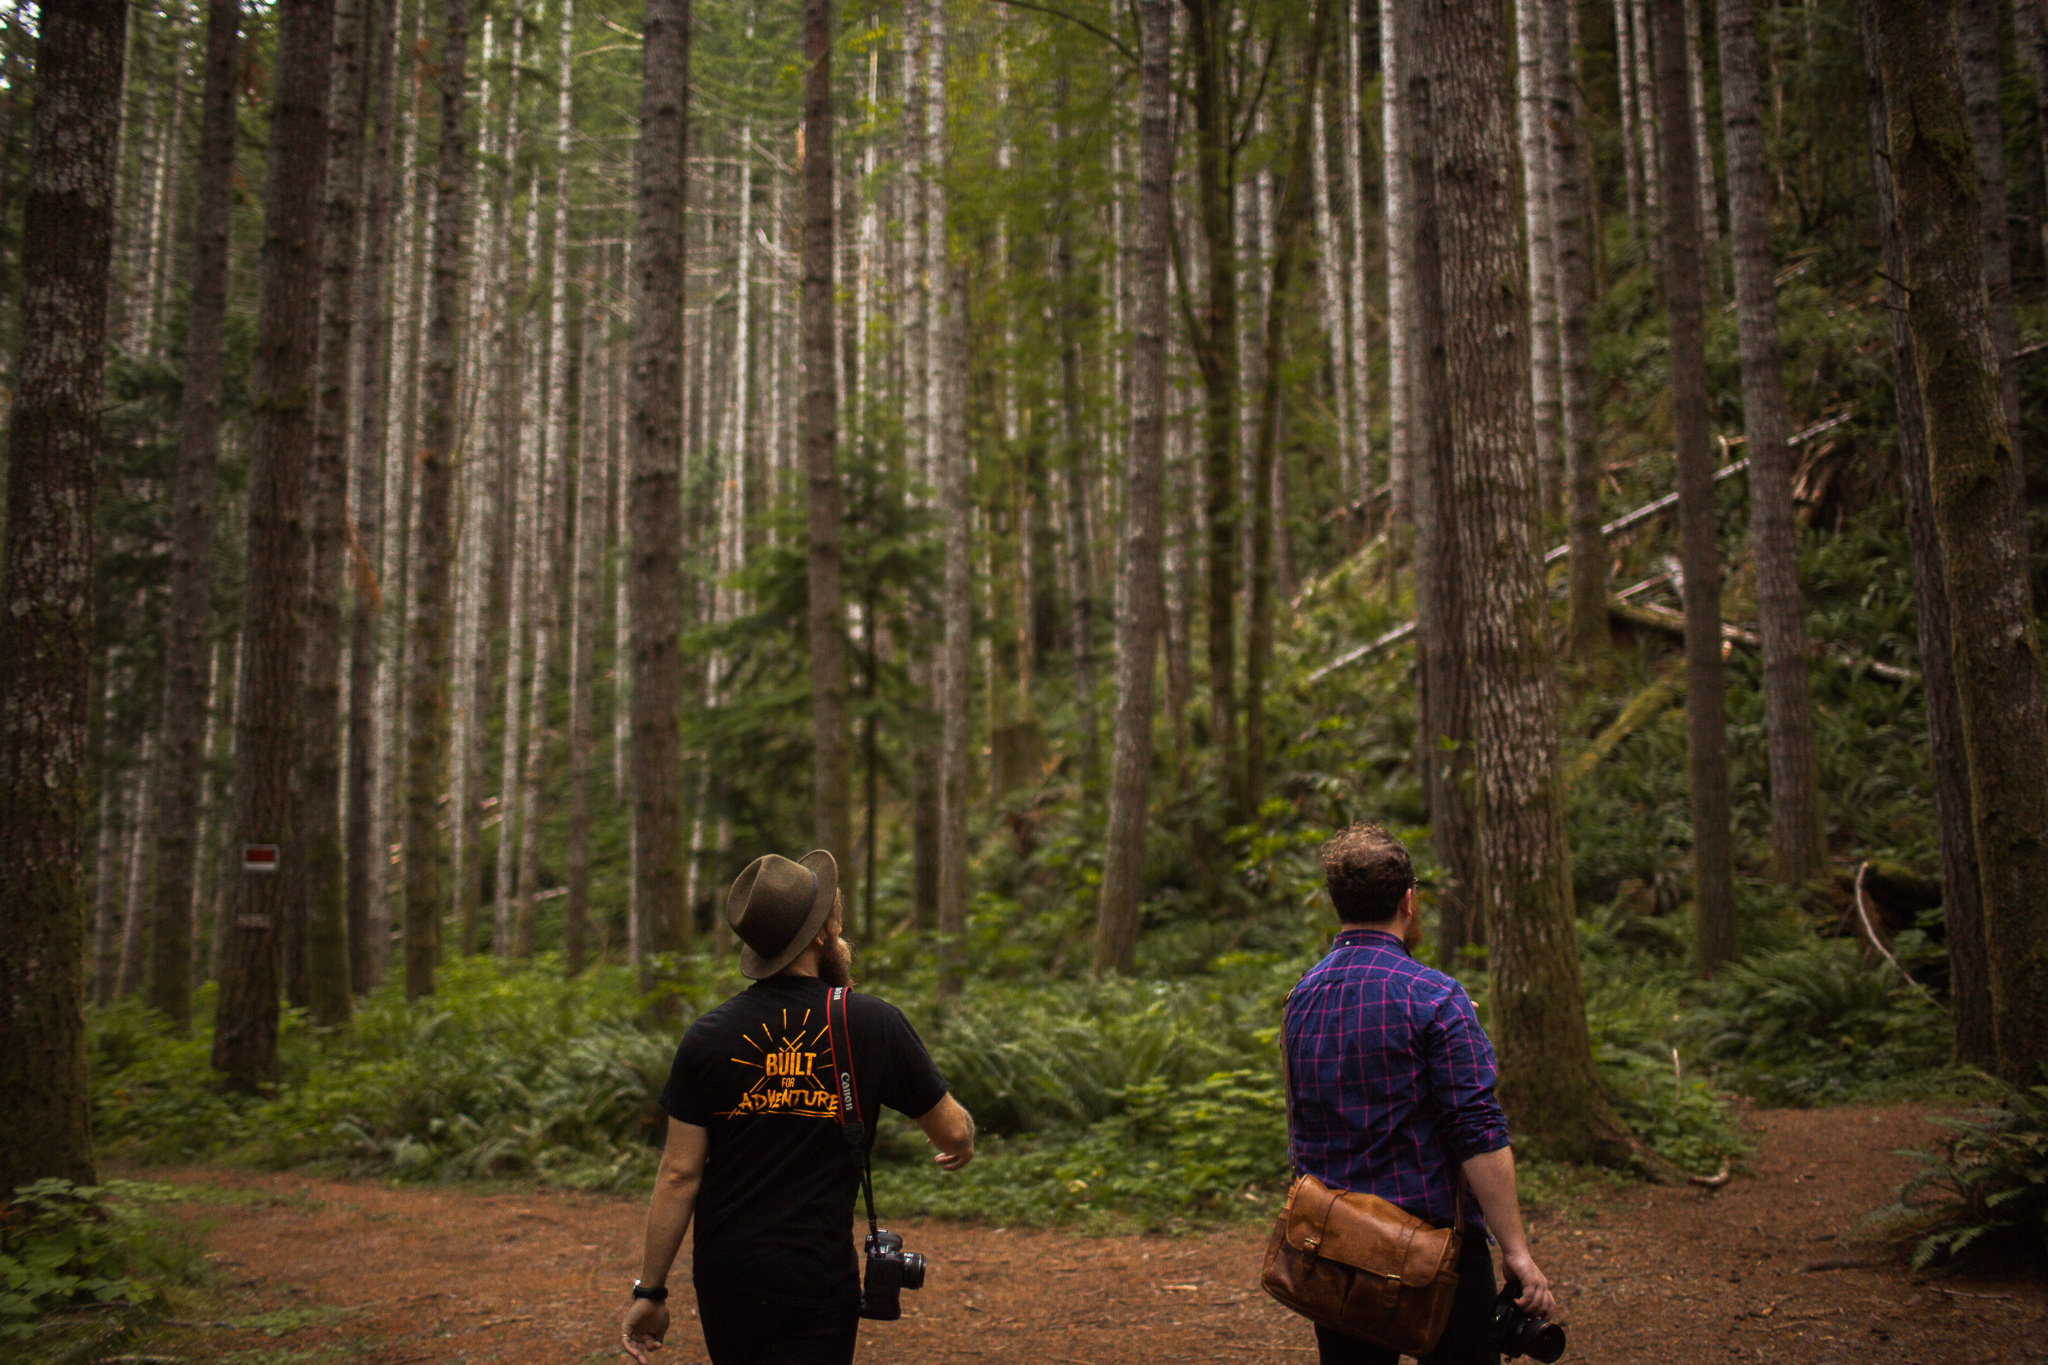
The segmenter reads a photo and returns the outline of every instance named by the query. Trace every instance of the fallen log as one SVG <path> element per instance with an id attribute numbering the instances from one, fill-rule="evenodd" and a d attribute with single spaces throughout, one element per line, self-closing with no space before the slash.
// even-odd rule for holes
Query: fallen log
<path id="1" fill-rule="evenodd" d="M 1639 691 L 1587 749 L 1573 756 L 1566 765 L 1563 777 L 1565 790 L 1569 790 L 1578 780 L 1591 774 L 1625 738 L 1678 700 L 1684 692 L 1684 675 L 1680 664 L 1669 667 L 1656 679 Z"/>
<path id="2" fill-rule="evenodd" d="M 1628 603 L 1617 598 L 1610 602 L 1610 614 L 1619 620 L 1658 631 L 1682 639 L 1684 635 L 1684 613 L 1666 608 Z M 1874 676 L 1900 684 L 1916 683 L 1921 679 L 1916 671 L 1872 660 L 1862 659 L 1832 648 L 1824 648 L 1817 656 L 1846 667 L 1860 668 Z M 1760 650 L 1760 640 L 1753 632 L 1724 621 L 1722 628 L 1724 642 Z"/>

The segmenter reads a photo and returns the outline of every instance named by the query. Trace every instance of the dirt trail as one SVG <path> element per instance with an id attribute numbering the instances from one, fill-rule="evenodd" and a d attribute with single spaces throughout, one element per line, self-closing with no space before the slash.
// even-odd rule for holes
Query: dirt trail
<path id="1" fill-rule="evenodd" d="M 1758 1361 L 1810 1365 L 1862 1362 L 2048 1362 L 2048 1286 L 2039 1278 L 1924 1282 L 1878 1260 L 1858 1225 L 1906 1171 L 1894 1151 L 1935 1137 L 1913 1108 L 1762 1112 L 1751 1117 L 1762 1141 L 1750 1174 L 1711 1196 L 1696 1190 L 1634 1189 L 1574 1218 L 1536 1217 L 1533 1249 L 1557 1285 L 1572 1344 L 1566 1360 L 1610 1364 Z M 636 1267 L 641 1207 L 624 1199 L 557 1193 L 489 1195 L 196 1169 L 167 1178 L 266 1191 L 279 1199 L 245 1210 L 200 1209 L 213 1261 L 226 1275 L 235 1313 L 325 1307 L 324 1319 L 273 1341 L 251 1332 L 192 1331 L 152 1348 L 188 1360 L 213 1360 L 266 1347 L 265 1361 L 351 1360 L 393 1365 L 433 1362 L 583 1362 L 615 1359 L 615 1325 Z M 904 1321 L 864 1327 L 859 1358 L 868 1365 L 988 1365 L 1007 1360 L 1076 1365 L 1136 1365 L 1152 1361 L 1219 1361 L 1231 1365 L 1313 1365 L 1311 1331 L 1256 1290 L 1263 1229 L 1241 1228 L 1195 1237 L 1098 1238 L 910 1222 L 898 1226 L 933 1262 L 927 1289 L 907 1297 Z M 703 1362 L 685 1268 L 678 1267 L 668 1361 Z"/>

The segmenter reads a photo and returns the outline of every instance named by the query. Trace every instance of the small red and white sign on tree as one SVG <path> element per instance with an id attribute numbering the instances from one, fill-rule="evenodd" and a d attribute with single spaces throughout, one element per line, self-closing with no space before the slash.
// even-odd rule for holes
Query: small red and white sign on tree
<path id="1" fill-rule="evenodd" d="M 242 862 L 243 870 L 248 873 L 274 873 L 278 868 L 280 857 L 279 846 L 272 844 L 248 844 L 243 847 Z"/>

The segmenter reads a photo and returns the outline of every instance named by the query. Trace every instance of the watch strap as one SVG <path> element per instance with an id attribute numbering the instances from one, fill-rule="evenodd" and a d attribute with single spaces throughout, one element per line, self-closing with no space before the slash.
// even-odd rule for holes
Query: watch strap
<path id="1" fill-rule="evenodd" d="M 665 1302 L 668 1296 L 668 1290 L 666 1286 L 644 1286 L 637 1279 L 632 1286 L 631 1295 L 635 1300 L 645 1300 L 661 1303 Z"/>

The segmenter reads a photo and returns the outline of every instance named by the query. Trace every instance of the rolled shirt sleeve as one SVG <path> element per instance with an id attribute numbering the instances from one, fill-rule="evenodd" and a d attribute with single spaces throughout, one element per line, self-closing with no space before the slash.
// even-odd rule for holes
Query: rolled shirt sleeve
<path id="1" fill-rule="evenodd" d="M 1495 1094 L 1497 1063 L 1493 1047 L 1480 1025 L 1471 1001 L 1461 986 L 1454 985 L 1439 1005 L 1429 1028 L 1425 1053 L 1432 1088 L 1441 1106 L 1443 1139 L 1449 1155 L 1457 1162 L 1511 1145 L 1506 1118 Z"/>

